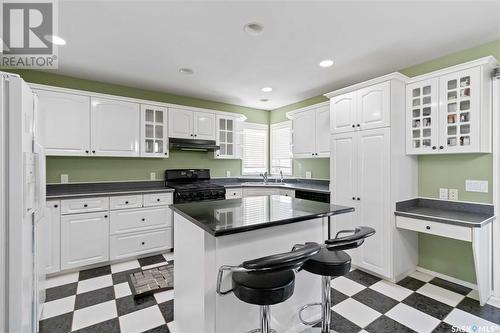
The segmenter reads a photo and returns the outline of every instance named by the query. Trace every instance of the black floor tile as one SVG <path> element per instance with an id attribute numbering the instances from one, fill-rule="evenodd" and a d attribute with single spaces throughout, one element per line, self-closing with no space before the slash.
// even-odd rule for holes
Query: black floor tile
<path id="1" fill-rule="evenodd" d="M 118 316 L 122 316 L 126 314 L 140 310 L 157 304 L 155 299 L 153 295 L 142 297 L 138 299 L 134 299 L 132 295 L 131 295 L 116 299 L 116 303 Z"/>
<path id="2" fill-rule="evenodd" d="M 147 258 L 142 258 L 138 259 L 140 265 L 142 266 L 146 266 L 163 262 L 166 262 L 166 259 L 162 256 L 164 255 L 154 255 L 156 256 L 145 257 Z"/>
<path id="3" fill-rule="evenodd" d="M 431 316 L 440 320 L 443 320 L 453 309 L 453 307 L 418 293 L 414 293 L 404 299 L 402 303 L 406 304 Z"/>
<path id="4" fill-rule="evenodd" d="M 141 333 L 170 333 L 170 332 L 167 325 L 166 324 L 143 332 Z"/>
<path id="5" fill-rule="evenodd" d="M 116 273 L 112 274 L 112 278 L 113 282 L 114 285 L 119 284 L 124 282 L 128 282 L 128 275 L 132 273 L 141 271 L 141 268 L 137 268 L 133 269 Z"/>
<path id="6" fill-rule="evenodd" d="M 72 323 L 73 317 L 73 311 L 68 313 L 64 314 L 43 320 L 39 321 L 39 333 L 64 333 L 71 332 Z"/>
<path id="7" fill-rule="evenodd" d="M 110 265 L 106 265 L 106 266 L 99 267 L 85 270 L 79 272 L 79 281 L 80 281 L 101 276 L 111 274 L 111 270 Z"/>
<path id="8" fill-rule="evenodd" d="M 425 282 L 408 276 L 397 283 L 399 285 L 408 289 L 415 291 L 419 289 L 421 287 L 426 284 Z"/>
<path id="9" fill-rule="evenodd" d="M 466 297 L 455 307 L 459 309 L 497 324 L 500 325 L 500 309 L 491 305 L 487 304 L 481 307 L 478 301 L 468 297 Z"/>
<path id="10" fill-rule="evenodd" d="M 395 332 L 400 333 L 414 333 L 415 331 L 395 321 L 390 318 L 383 315 L 374 321 L 365 328 L 366 331 L 372 333 L 387 333 L 391 332 L 391 333 Z"/>
<path id="11" fill-rule="evenodd" d="M 76 331 L 73 331 L 73 333 L 120 333 L 120 329 L 119 320 L 118 318 L 114 318 L 91 326 L 86 327 Z M 127 332 L 123 332 L 121 333 L 126 333 Z"/>
<path id="12" fill-rule="evenodd" d="M 333 311 L 331 311 L 331 330 L 333 330 L 340 333 L 356 333 L 361 331 L 363 329 L 358 326 L 342 316 L 337 313 Z M 314 325 L 314 327 L 321 327 L 322 323 L 317 323 L 319 324 Z"/>
<path id="13" fill-rule="evenodd" d="M 75 310 L 76 310 L 101 303 L 106 302 L 115 298 L 115 295 L 113 286 L 109 286 L 111 287 L 107 287 L 87 292 L 76 295 L 75 304 Z"/>
<path id="14" fill-rule="evenodd" d="M 349 298 L 348 296 L 333 288 L 331 288 L 331 296 L 332 306 L 337 304 Z M 319 299 L 318 301 L 320 301 Z"/>
<path id="15" fill-rule="evenodd" d="M 456 333 L 465 332 L 458 328 L 448 324 L 444 322 L 442 322 L 431 332 L 434 333 Z"/>
<path id="16" fill-rule="evenodd" d="M 175 300 L 171 300 L 166 302 L 158 304 L 161 312 L 166 322 L 168 323 L 172 321 L 173 321 L 174 301 Z"/>
<path id="17" fill-rule="evenodd" d="M 383 314 L 384 314 L 398 304 L 399 302 L 376 291 L 368 288 L 367 288 L 352 296 L 353 300 L 354 299 Z"/>
<path id="18" fill-rule="evenodd" d="M 451 282 L 438 278 L 433 278 L 429 283 L 433 284 L 446 289 L 463 295 L 467 295 L 472 289 L 455 283 Z"/>
<path id="19" fill-rule="evenodd" d="M 55 300 L 66 297 L 71 296 L 76 294 L 77 288 L 78 283 L 76 282 L 59 286 L 47 289 L 46 290 L 46 297 L 45 302 L 49 302 Z"/>
<path id="20" fill-rule="evenodd" d="M 348 278 L 365 286 L 368 287 L 372 285 L 381 280 L 381 279 L 368 273 L 367 273 L 357 269 L 352 271 L 345 275 L 346 278 Z"/>

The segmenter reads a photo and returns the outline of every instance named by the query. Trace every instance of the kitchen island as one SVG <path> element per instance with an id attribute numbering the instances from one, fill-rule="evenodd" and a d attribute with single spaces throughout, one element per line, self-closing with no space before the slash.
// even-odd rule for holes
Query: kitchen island
<path id="1" fill-rule="evenodd" d="M 171 206 L 174 212 L 174 260 L 175 264 L 174 277 L 175 294 L 173 327 L 176 332 L 243 332 L 259 327 L 259 306 L 247 304 L 237 299 L 232 293 L 224 296 L 217 296 L 216 291 L 216 280 L 219 267 L 223 265 L 238 265 L 245 260 L 290 251 L 294 244 L 308 242 L 323 242 L 328 236 L 328 216 L 353 212 L 353 208 L 293 198 L 285 196 L 271 195 L 225 200 L 186 203 Z M 271 307 L 272 319 L 271 326 L 278 331 L 297 331 L 304 328 L 298 317 L 298 309 L 304 304 L 320 300 L 320 277 L 304 272 L 296 273 L 295 291 L 293 296 L 285 302 Z M 232 289 L 230 276 L 225 276 L 222 290 Z"/>

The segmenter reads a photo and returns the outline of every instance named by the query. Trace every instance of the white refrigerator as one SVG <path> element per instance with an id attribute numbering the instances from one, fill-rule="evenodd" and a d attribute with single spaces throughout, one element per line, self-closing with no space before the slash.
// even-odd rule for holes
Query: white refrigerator
<path id="1" fill-rule="evenodd" d="M 44 296 L 39 293 L 39 281 L 44 276 L 39 268 L 38 255 L 39 250 L 37 232 L 44 220 L 45 198 L 45 158 L 42 146 L 37 135 L 38 114 L 37 109 L 37 97 L 26 83 L 17 75 L 0 72 L 0 210 L 1 214 L 0 239 L 0 274 L 2 302 L 0 306 L 0 331 L 13 332 L 36 332 Z"/>

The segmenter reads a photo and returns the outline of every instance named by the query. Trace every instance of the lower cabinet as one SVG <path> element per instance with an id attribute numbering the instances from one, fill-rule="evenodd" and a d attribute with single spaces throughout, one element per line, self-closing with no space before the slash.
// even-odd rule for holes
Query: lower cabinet
<path id="1" fill-rule="evenodd" d="M 109 260 L 109 212 L 98 212 L 96 213 L 89 213 L 69 215 L 63 215 L 61 218 L 61 270 L 103 262 Z"/>
<path id="2" fill-rule="evenodd" d="M 173 247 L 173 235 L 171 227 L 158 230 L 111 236 L 110 239 L 110 260 L 120 259 L 149 252 L 165 250 Z"/>

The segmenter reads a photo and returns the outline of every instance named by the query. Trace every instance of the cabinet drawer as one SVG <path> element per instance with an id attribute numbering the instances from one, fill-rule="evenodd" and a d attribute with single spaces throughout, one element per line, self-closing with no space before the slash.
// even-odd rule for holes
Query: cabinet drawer
<path id="1" fill-rule="evenodd" d="M 231 199 L 242 198 L 243 194 L 243 192 L 241 188 L 228 188 L 230 189 L 226 189 L 226 193 L 225 195 L 226 199 Z"/>
<path id="2" fill-rule="evenodd" d="M 172 227 L 159 230 L 139 233 L 110 236 L 110 259 L 113 260 L 141 254 L 143 253 L 168 249 L 172 248 L 173 245 L 172 240 Z"/>
<path id="3" fill-rule="evenodd" d="M 295 192 L 294 190 L 284 189 L 280 189 L 279 192 L 280 195 L 284 196 L 295 197 Z"/>
<path id="4" fill-rule="evenodd" d="M 97 197 L 93 198 L 71 199 L 61 201 L 61 214 L 64 215 L 69 214 L 90 212 L 107 211 L 109 208 L 109 197 Z"/>
<path id="5" fill-rule="evenodd" d="M 130 208 L 137 208 L 142 207 L 143 199 L 141 194 L 136 195 L 114 196 L 110 197 L 110 209 L 113 210 L 123 209 Z"/>
<path id="6" fill-rule="evenodd" d="M 173 203 L 173 194 L 171 193 L 154 193 L 150 194 L 145 194 L 143 195 L 144 201 L 144 207 L 159 206 L 168 205 Z"/>
<path id="7" fill-rule="evenodd" d="M 472 232 L 471 228 L 462 226 L 453 225 L 442 223 L 424 220 L 420 219 L 397 216 L 396 219 L 396 226 L 399 228 L 411 230 L 419 232 L 441 236 L 470 242 L 472 241 Z"/>
<path id="8" fill-rule="evenodd" d="M 117 234 L 141 231 L 163 227 L 169 227 L 172 225 L 170 208 L 166 207 L 156 207 L 152 208 L 133 209 L 112 211 L 110 214 L 110 234 Z"/>

